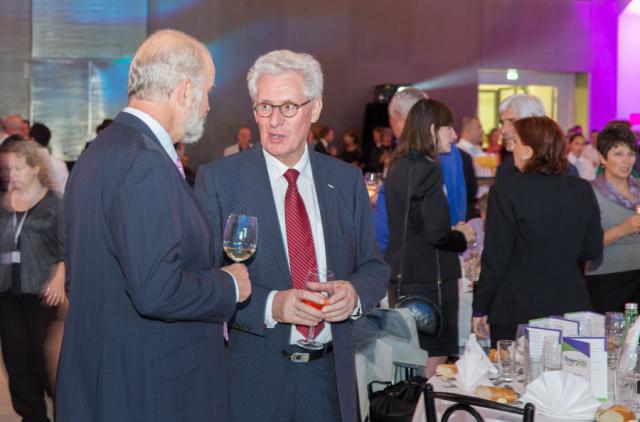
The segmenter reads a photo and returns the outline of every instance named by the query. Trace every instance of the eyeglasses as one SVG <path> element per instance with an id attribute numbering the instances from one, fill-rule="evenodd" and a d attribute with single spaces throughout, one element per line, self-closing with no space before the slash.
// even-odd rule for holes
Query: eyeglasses
<path id="1" fill-rule="evenodd" d="M 312 100 L 308 100 L 301 104 L 297 104 L 290 102 L 286 102 L 282 104 L 278 105 L 267 103 L 259 103 L 254 105 L 253 108 L 257 115 L 264 118 L 267 118 L 272 116 L 274 109 L 278 109 L 280 111 L 281 115 L 287 118 L 291 118 L 295 116 L 300 108 L 310 103 Z"/>

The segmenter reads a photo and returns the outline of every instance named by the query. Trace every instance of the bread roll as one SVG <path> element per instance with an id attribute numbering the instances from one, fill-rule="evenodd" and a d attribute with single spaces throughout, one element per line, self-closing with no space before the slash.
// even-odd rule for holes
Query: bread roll
<path id="1" fill-rule="evenodd" d="M 497 401 L 510 403 L 517 400 L 517 394 L 513 390 L 509 388 L 490 386 L 478 386 L 475 392 L 476 396 L 485 399 L 493 401 Z"/>
<path id="2" fill-rule="evenodd" d="M 495 348 L 491 348 L 489 351 L 488 356 L 491 362 L 496 363 L 497 361 L 497 351 Z"/>
<path id="3" fill-rule="evenodd" d="M 436 366 L 436 374 L 446 378 L 454 378 L 458 372 L 457 367 L 455 364 L 441 364 Z"/>
<path id="4" fill-rule="evenodd" d="M 607 409 L 599 409 L 596 413 L 596 422 L 627 422 L 631 421 L 635 422 L 637 419 L 635 413 L 629 409 L 623 406 L 619 405 L 614 405 Z"/>

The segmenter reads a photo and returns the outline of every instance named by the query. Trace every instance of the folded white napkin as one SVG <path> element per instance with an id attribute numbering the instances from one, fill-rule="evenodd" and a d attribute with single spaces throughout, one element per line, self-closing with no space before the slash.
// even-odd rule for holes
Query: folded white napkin
<path id="1" fill-rule="evenodd" d="M 597 409 L 601 407 L 601 403 L 592 394 L 589 382 L 582 377 L 564 371 L 551 371 L 543 373 L 535 380 L 527 386 L 526 393 L 519 399 L 525 403 L 530 402 L 536 406 L 536 413 L 542 414 L 563 420 L 582 419 L 592 420 Z"/>
<path id="2" fill-rule="evenodd" d="M 481 384 L 486 385 L 490 385 L 488 374 L 497 375 L 497 370 L 484 351 L 478 343 L 475 335 L 471 334 L 465 346 L 464 353 L 456 363 L 458 371 L 453 382 L 459 389 L 467 393 L 475 391 L 475 387 Z"/>

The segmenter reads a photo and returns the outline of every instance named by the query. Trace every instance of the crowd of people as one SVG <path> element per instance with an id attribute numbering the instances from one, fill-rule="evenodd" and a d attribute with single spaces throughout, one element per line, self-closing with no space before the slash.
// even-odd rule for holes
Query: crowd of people
<path id="1" fill-rule="evenodd" d="M 0 210 L 0 334 L 13 408 L 26 421 L 48 421 L 45 394 L 54 397 L 57 421 L 175 421 L 179 420 L 284 421 L 357 421 L 354 339 L 359 319 L 378 306 L 385 306 L 387 293 L 425 296 L 436 306 L 443 321 L 437 334 L 418 332 L 420 347 L 427 351 L 426 374 L 458 352 L 459 279 L 468 275 L 461 261 L 482 253 L 474 291 L 472 329 L 479 338 L 513 339 L 517 325 L 535 318 L 581 310 L 620 311 L 627 301 L 640 302 L 640 194 L 638 140 L 627 121 L 613 121 L 587 137 L 579 126 L 564 133 L 535 96 L 516 93 L 499 105 L 500 126 L 486 136 L 477 116 L 463 117 L 458 125 L 451 107 L 413 87 L 395 93 L 388 106 L 389 126 L 373 128 L 371 145 L 362 145 L 357 129 L 347 129 L 338 141 L 332 128 L 321 123 L 323 80 L 321 65 L 309 54 L 277 49 L 258 58 L 246 76 L 259 138 L 254 142 L 250 126 L 241 127 L 223 157 L 192 171 L 184 147 L 202 137 L 209 106 L 207 93 L 215 86 L 215 65 L 204 44 L 178 31 L 164 30 L 151 35 L 134 54 L 128 83 L 129 103 L 119 115 L 99 126 L 97 139 L 88 144 L 71 172 L 49 153 L 50 129 L 12 114 L 1 120 L 2 199 Z M 253 256 L 242 263 L 230 261 L 222 247 L 226 222 L 231 213 L 257 216 L 259 235 Z M 48 372 L 43 347 L 50 322 L 62 314 L 67 320 L 57 373 Z M 367 193 L 362 173 L 378 173 L 382 182 L 372 196 Z M 318 268 L 328 275 L 318 283 L 306 279 Z M 301 347 L 301 340 L 315 340 L 316 348 Z"/>

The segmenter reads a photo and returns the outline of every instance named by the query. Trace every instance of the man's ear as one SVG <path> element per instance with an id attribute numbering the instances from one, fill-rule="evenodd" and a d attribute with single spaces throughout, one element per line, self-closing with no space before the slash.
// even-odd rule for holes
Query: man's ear
<path id="1" fill-rule="evenodd" d="M 320 116 L 322 109 L 323 105 L 322 98 L 321 98 L 314 100 L 312 103 L 312 111 L 311 122 L 313 123 L 317 122 Z"/>
<path id="2" fill-rule="evenodd" d="M 192 94 L 193 87 L 191 81 L 187 79 L 180 81 L 171 95 L 175 98 L 175 102 L 182 107 L 187 107 L 189 103 L 189 98 Z"/>

